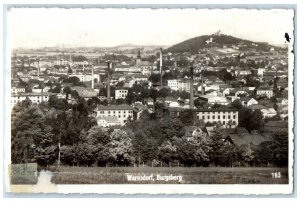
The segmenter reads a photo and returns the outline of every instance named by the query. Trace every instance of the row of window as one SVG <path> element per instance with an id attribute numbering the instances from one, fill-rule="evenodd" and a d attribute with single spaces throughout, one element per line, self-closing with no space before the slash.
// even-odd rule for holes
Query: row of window
<path id="1" fill-rule="evenodd" d="M 221 116 L 219 115 L 217 116 L 213 115 L 212 118 L 212 119 L 216 119 L 216 116 L 218 120 L 220 120 Z M 236 115 L 231 116 L 229 115 L 228 114 L 228 119 L 231 119 L 231 117 L 234 119 L 236 119 Z M 206 119 L 205 116 L 202 116 L 202 119 L 205 120 Z M 223 119 L 226 119 L 226 117 L 227 116 L 223 115 Z M 210 119 L 210 116 L 207 116 L 207 119 Z M 200 119 L 200 116 L 197 117 Z"/>
<path id="2" fill-rule="evenodd" d="M 116 97 L 120 97 L 124 98 L 128 95 L 124 94 L 120 94 Z"/>
<path id="3" fill-rule="evenodd" d="M 127 93 L 129 91 L 125 90 L 118 90 L 115 92 L 120 93 Z"/>
<path id="4" fill-rule="evenodd" d="M 216 112 L 200 112 L 196 113 L 199 115 L 200 113 L 200 115 L 202 114 L 206 115 L 204 114 L 221 114 L 222 112 L 222 114 L 226 113 L 226 112 L 214 111 Z M 229 113 L 233 114 L 238 112 L 231 111 L 229 112 L 228 113 Z"/>
<path id="5" fill-rule="evenodd" d="M 108 114 L 113 113 L 111 114 L 116 114 L 118 112 L 119 115 L 121 112 L 126 113 L 126 112 L 131 114 L 132 113 L 134 112 L 131 110 L 123 110 L 125 111 L 117 110 L 110 110 L 112 111 L 109 110 L 107 111 L 101 111 L 98 113 L 103 114 L 105 113 L 103 112 L 107 112 Z"/>

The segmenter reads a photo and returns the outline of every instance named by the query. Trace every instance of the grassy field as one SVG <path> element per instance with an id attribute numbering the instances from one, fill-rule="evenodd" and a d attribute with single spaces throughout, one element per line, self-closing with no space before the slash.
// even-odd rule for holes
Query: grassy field
<path id="1" fill-rule="evenodd" d="M 288 184 L 288 168 L 277 168 L 245 167 L 235 167 L 231 168 L 223 167 L 193 167 L 189 168 L 181 167 L 106 167 L 68 167 L 60 166 L 62 167 L 52 168 L 53 175 L 52 182 L 56 184 Z M 181 176 L 181 180 L 178 180 L 178 178 L 167 181 L 165 180 L 158 180 L 157 175 L 164 176 Z M 131 181 L 128 179 L 128 175 L 133 176 L 147 176 L 143 180 Z M 272 172 L 280 172 L 280 178 L 275 178 L 272 176 Z M 153 174 L 153 179 L 147 180 Z"/>

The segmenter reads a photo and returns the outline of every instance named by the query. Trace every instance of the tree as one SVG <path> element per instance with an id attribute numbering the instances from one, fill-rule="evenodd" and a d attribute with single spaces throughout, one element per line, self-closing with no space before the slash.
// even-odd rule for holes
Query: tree
<path id="1" fill-rule="evenodd" d="M 254 150 L 249 146 L 251 145 L 242 145 L 238 148 L 240 148 L 240 154 L 243 161 L 249 164 L 251 164 L 254 159 Z"/>
<path id="2" fill-rule="evenodd" d="M 239 152 L 238 147 L 234 144 L 224 144 L 224 145 L 221 150 L 222 156 L 222 161 L 223 165 L 232 167 L 237 160 L 239 159 Z"/>
<path id="3" fill-rule="evenodd" d="M 61 91 L 61 85 L 59 84 L 54 84 L 56 85 L 52 90 L 51 92 L 54 93 L 60 93 Z"/>
<path id="4" fill-rule="evenodd" d="M 78 77 L 72 76 L 70 77 L 68 77 L 63 80 L 63 83 L 69 83 L 76 84 L 80 82 L 80 79 Z"/>
<path id="5" fill-rule="evenodd" d="M 88 110 L 90 111 L 90 112 L 94 110 L 97 106 L 98 105 L 101 103 L 99 99 L 97 97 L 93 97 L 88 100 L 87 101 Z"/>
<path id="6" fill-rule="evenodd" d="M 156 83 L 160 82 L 160 74 L 151 74 L 149 78 L 149 79 L 152 83 Z"/>
<path id="7" fill-rule="evenodd" d="M 184 125 L 193 125 L 194 123 L 194 118 L 195 114 L 194 114 L 195 112 L 191 109 L 185 109 L 187 110 L 180 111 L 179 116 L 179 118 Z"/>
<path id="8" fill-rule="evenodd" d="M 198 109 L 200 108 L 204 108 L 208 105 L 207 104 L 206 102 L 201 100 L 198 98 L 194 100 L 194 104 Z"/>
<path id="9" fill-rule="evenodd" d="M 16 119 L 12 122 L 11 149 L 12 154 L 11 157 L 13 163 L 26 163 L 32 161 L 36 161 L 40 165 L 47 165 L 51 164 L 55 161 L 56 157 L 56 148 L 57 147 L 53 146 L 54 136 L 51 132 L 52 128 L 46 124 L 46 121 L 43 112 L 36 106 L 31 106 L 20 113 Z"/>
<path id="10" fill-rule="evenodd" d="M 159 126 L 161 130 L 160 129 L 161 136 L 165 139 L 169 140 L 174 137 L 182 137 L 184 134 L 184 128 L 183 130 L 184 125 L 181 120 L 177 118 L 165 117 L 164 117 L 161 121 L 158 126 Z"/>
<path id="11" fill-rule="evenodd" d="M 69 96 L 70 95 L 72 91 L 70 87 L 69 86 L 65 86 L 67 87 L 64 87 L 63 91 L 66 95 L 66 99 L 68 100 Z"/>
<path id="12" fill-rule="evenodd" d="M 178 138 L 174 138 L 174 144 L 175 144 L 177 148 L 178 160 L 182 163 L 187 166 L 198 165 L 205 165 L 205 163 L 209 161 L 209 154 L 210 150 L 209 139 L 207 139 L 206 135 L 198 135 L 190 139 L 185 138 L 187 137 Z"/>
<path id="13" fill-rule="evenodd" d="M 239 126 L 242 127 L 246 128 L 249 131 L 251 131 L 250 119 L 251 115 L 251 110 L 247 108 L 244 107 L 240 109 L 239 112 Z"/>
<path id="14" fill-rule="evenodd" d="M 163 88 L 159 90 L 158 95 L 159 97 L 163 97 L 164 98 L 171 95 L 171 90 L 167 88 Z"/>
<path id="15" fill-rule="evenodd" d="M 278 131 L 273 134 L 273 140 L 271 148 L 272 150 L 273 157 L 274 163 L 278 166 L 287 166 L 288 164 L 288 146 L 289 148 L 288 139 L 288 132 L 282 131 Z"/>
<path id="16" fill-rule="evenodd" d="M 232 107 L 239 110 L 242 109 L 243 106 L 240 100 L 239 99 L 235 99 L 237 100 L 234 100 L 231 104 Z"/>
<path id="17" fill-rule="evenodd" d="M 158 149 L 158 156 L 160 160 L 168 164 L 177 158 L 177 148 L 169 141 L 165 141 Z"/>
<path id="18" fill-rule="evenodd" d="M 53 95 L 49 97 L 48 104 L 50 108 L 54 108 L 60 110 L 64 110 L 64 111 L 68 109 L 69 108 L 68 103 L 65 99 L 58 99 L 56 95 Z"/>
<path id="19" fill-rule="evenodd" d="M 214 132 L 210 138 L 209 147 L 210 145 L 209 157 L 210 161 L 215 165 L 221 165 L 222 160 L 223 158 L 222 154 L 223 154 L 224 140 L 222 139 L 224 139 L 220 131 L 220 126 L 219 128 L 218 125 L 215 128 Z"/>
<path id="20" fill-rule="evenodd" d="M 109 144 L 109 148 L 110 160 L 112 160 L 113 161 L 115 165 L 127 165 L 127 166 L 133 161 L 132 152 L 132 143 L 131 139 L 127 133 L 126 132 L 119 129 L 115 129 L 111 134 L 111 141 Z"/>
<path id="21" fill-rule="evenodd" d="M 155 111 L 155 106 L 158 95 L 158 91 L 156 89 L 152 88 L 151 87 L 149 94 L 149 96 L 153 99 L 153 103 L 154 109 L 153 111 Z"/>
<path id="22" fill-rule="evenodd" d="M 257 109 L 255 111 L 251 113 L 249 126 L 247 129 L 251 130 L 249 131 L 260 129 L 263 125 L 263 116 L 261 111 Z"/>
<path id="23" fill-rule="evenodd" d="M 76 90 L 72 90 L 71 93 L 72 98 L 78 99 L 79 97 L 79 95 L 77 91 Z"/>
<path id="24" fill-rule="evenodd" d="M 233 80 L 234 77 L 233 77 L 231 73 L 227 72 L 228 71 L 224 68 L 222 69 L 218 72 L 218 77 L 225 82 L 232 80 Z"/>
<path id="25" fill-rule="evenodd" d="M 254 162 L 259 165 L 262 166 L 267 166 L 268 164 L 273 162 L 273 157 L 272 152 L 273 154 L 272 147 L 272 141 L 267 141 L 260 143 L 254 150 Z"/>

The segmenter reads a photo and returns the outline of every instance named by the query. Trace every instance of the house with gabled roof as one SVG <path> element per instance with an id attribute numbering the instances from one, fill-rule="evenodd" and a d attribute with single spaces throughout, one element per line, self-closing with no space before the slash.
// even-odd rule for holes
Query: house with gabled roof
<path id="1" fill-rule="evenodd" d="M 254 104 L 258 104 L 258 101 L 253 98 L 249 97 L 243 97 L 239 100 L 241 100 L 241 104 L 246 107 L 250 107 L 249 106 Z"/>

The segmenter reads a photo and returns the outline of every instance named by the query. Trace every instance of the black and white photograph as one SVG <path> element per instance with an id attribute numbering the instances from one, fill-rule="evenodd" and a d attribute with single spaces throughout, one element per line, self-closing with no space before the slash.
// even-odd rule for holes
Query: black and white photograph
<path id="1" fill-rule="evenodd" d="M 7 5 L 5 9 L 6 21 L 5 94 L 5 111 L 8 115 L 5 137 L 5 162 L 4 166 L 6 191 L 14 193 L 155 193 L 178 194 L 182 193 L 217 194 L 287 194 L 293 193 L 294 173 L 294 78 L 295 9 L 291 6 L 268 9 L 256 7 L 252 9 L 212 7 L 208 8 L 135 8 L 121 7 L 103 8 L 91 5 L 66 8 L 62 6 L 45 7 L 41 5 L 32 7 Z M 221 188 L 230 185 L 237 188 Z"/>

